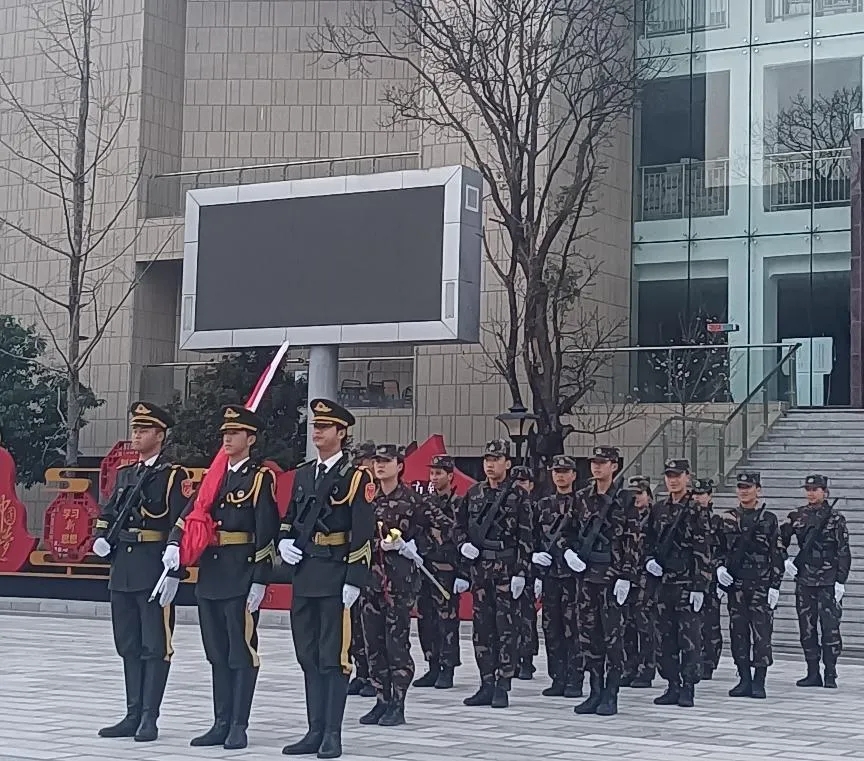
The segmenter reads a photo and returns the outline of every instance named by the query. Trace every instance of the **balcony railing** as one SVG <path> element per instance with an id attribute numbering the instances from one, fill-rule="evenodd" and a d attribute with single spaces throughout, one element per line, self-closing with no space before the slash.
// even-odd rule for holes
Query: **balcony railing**
<path id="1" fill-rule="evenodd" d="M 655 37 L 726 28 L 729 22 L 728 0 L 643 0 L 643 37 Z"/>
<path id="2" fill-rule="evenodd" d="M 684 161 L 674 164 L 639 167 L 640 183 L 640 205 L 639 214 L 641 221 L 652 221 L 690 217 L 722 216 L 728 213 L 728 180 L 729 166 L 728 159 L 717 159 L 709 161 Z"/>
<path id="3" fill-rule="evenodd" d="M 815 17 L 821 17 L 840 14 L 864 12 L 864 0 L 809 0 L 766 0 L 766 18 L 767 22 L 781 21 L 787 19 L 813 15 Z"/>
<path id="4" fill-rule="evenodd" d="M 766 155 L 764 163 L 765 181 L 765 211 L 776 211 L 843 206 L 850 203 L 850 182 L 852 163 L 850 147 L 814 151 L 810 153 L 783 153 Z"/>

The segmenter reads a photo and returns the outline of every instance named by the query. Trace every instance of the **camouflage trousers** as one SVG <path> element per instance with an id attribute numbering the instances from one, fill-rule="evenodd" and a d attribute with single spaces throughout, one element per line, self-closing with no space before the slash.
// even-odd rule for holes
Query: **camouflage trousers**
<path id="1" fill-rule="evenodd" d="M 362 679 L 369 679 L 369 669 L 365 646 L 362 624 L 362 617 L 363 597 L 361 593 L 360 599 L 350 608 L 351 624 L 351 641 L 349 649 L 349 655 L 355 668 L 355 677 Z"/>
<path id="2" fill-rule="evenodd" d="M 610 584 L 580 581 L 577 586 L 577 615 L 579 634 L 579 645 L 583 655 L 585 668 L 590 674 L 599 675 L 609 672 L 616 672 L 620 675 L 623 671 L 624 661 L 623 637 L 624 631 L 624 609 L 616 601 Z"/>
<path id="3" fill-rule="evenodd" d="M 646 677 L 652 680 L 656 672 L 657 639 L 655 607 L 654 601 L 645 595 L 638 595 L 636 601 L 625 603 L 625 629 L 624 634 L 625 672 L 633 677 Z"/>
<path id="4" fill-rule="evenodd" d="M 685 586 L 677 584 L 660 584 L 658 588 L 656 611 L 660 644 L 659 670 L 662 678 L 670 682 L 696 684 L 700 680 L 702 655 L 701 618 L 700 614 L 695 612 L 689 601 L 689 591 Z"/>
<path id="5" fill-rule="evenodd" d="M 427 662 L 450 668 L 460 665 L 459 620 L 459 596 L 453 593 L 448 601 L 428 579 L 424 579 L 417 601 L 419 640 Z M 455 577 L 454 570 L 442 570 L 432 563 L 430 568 L 445 589 L 452 590 Z"/>
<path id="6" fill-rule="evenodd" d="M 703 673 L 712 672 L 717 669 L 722 654 L 723 642 L 721 619 L 721 601 L 717 596 L 716 585 L 711 585 L 705 595 L 703 607 L 701 611 L 702 619 L 702 639 L 703 643 L 702 658 Z"/>
<path id="7" fill-rule="evenodd" d="M 554 680 L 581 682 L 579 675 L 584 671 L 579 645 L 577 626 L 577 581 L 576 577 L 558 578 L 549 576 L 543 580 L 543 594 L 541 614 L 549 676 Z"/>
<path id="8" fill-rule="evenodd" d="M 800 639 L 806 660 L 811 662 L 820 660 L 820 645 L 817 626 L 821 628 L 821 655 L 825 666 L 834 666 L 842 650 L 842 640 L 840 634 L 840 623 L 842 615 L 842 605 L 835 602 L 833 586 L 824 586 L 814 587 L 796 584 L 796 607 L 799 624 Z"/>
<path id="9" fill-rule="evenodd" d="M 737 667 L 767 667 L 773 664 L 771 639 L 773 630 L 773 611 L 769 608 L 767 597 L 769 586 L 764 581 L 737 581 L 728 593 L 728 608 L 730 620 L 730 644 L 732 656 Z"/>
<path id="10" fill-rule="evenodd" d="M 508 679 L 514 677 L 517 652 L 519 631 L 518 617 L 519 613 L 518 600 L 514 600 L 510 588 L 510 577 L 502 580 L 487 579 L 473 587 L 473 633 L 472 638 L 476 660 L 482 681 L 488 683 L 501 679 Z"/>
<path id="11" fill-rule="evenodd" d="M 537 627 L 537 613 L 536 600 L 533 588 L 533 579 L 527 577 L 525 589 L 517 600 L 520 629 L 519 635 L 518 656 L 520 661 L 532 658 L 539 653 L 539 639 Z"/>
<path id="12" fill-rule="evenodd" d="M 410 630 L 411 612 L 415 602 L 414 592 L 407 593 L 394 590 L 387 597 L 380 591 L 368 590 L 363 594 L 362 623 L 369 669 L 369 678 L 379 697 L 403 701 L 414 675 L 415 666 L 410 649 Z"/>

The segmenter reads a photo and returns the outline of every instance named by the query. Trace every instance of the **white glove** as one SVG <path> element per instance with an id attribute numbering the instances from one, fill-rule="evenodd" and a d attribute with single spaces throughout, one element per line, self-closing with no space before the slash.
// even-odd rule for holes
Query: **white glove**
<path id="1" fill-rule="evenodd" d="M 535 579 L 534 586 L 534 594 L 536 599 L 540 599 L 542 597 L 543 583 L 541 579 Z"/>
<path id="2" fill-rule="evenodd" d="M 258 583 L 253 583 L 251 586 L 250 591 L 247 597 L 247 608 L 250 613 L 255 613 L 259 608 L 264 598 L 266 590 L 266 585 Z"/>
<path id="3" fill-rule="evenodd" d="M 159 604 L 162 608 L 169 606 L 173 601 L 178 591 L 180 582 L 179 578 L 169 576 L 164 579 L 160 588 Z"/>
<path id="4" fill-rule="evenodd" d="M 466 542 L 460 546 L 460 553 L 469 560 L 473 560 L 479 557 L 480 553 L 479 549 L 476 546 L 469 542 Z"/>
<path id="5" fill-rule="evenodd" d="M 769 588 L 767 595 L 768 604 L 770 609 L 773 610 L 775 609 L 779 601 L 780 595 L 780 590 L 773 588 Z"/>
<path id="6" fill-rule="evenodd" d="M 532 563 L 545 568 L 551 566 L 552 562 L 552 556 L 547 552 L 536 552 L 532 554 Z"/>
<path id="7" fill-rule="evenodd" d="M 653 558 L 647 562 L 646 566 L 646 570 L 652 575 L 656 577 L 661 577 L 663 574 L 663 568 Z"/>
<path id="8" fill-rule="evenodd" d="M 394 551 L 400 552 L 405 545 L 406 544 L 400 536 L 394 542 L 386 538 L 382 540 L 380 545 L 382 550 L 387 552 Z"/>
<path id="9" fill-rule="evenodd" d="M 349 584 L 343 584 L 342 597 L 344 607 L 350 609 L 356 602 L 360 594 L 360 588 Z"/>
<path id="10" fill-rule="evenodd" d="M 629 594 L 631 587 L 631 581 L 624 579 L 618 579 L 615 583 L 613 591 L 617 602 L 620 606 L 624 604 Z"/>
<path id="11" fill-rule="evenodd" d="M 845 594 L 845 585 L 835 581 L 834 590 L 834 596 L 835 602 L 839 604 Z"/>
<path id="12" fill-rule="evenodd" d="M 521 576 L 512 576 L 510 586 L 513 599 L 518 599 L 525 589 L 525 578 Z"/>
<path id="13" fill-rule="evenodd" d="M 462 593 L 467 592 L 470 586 L 468 581 L 460 578 L 457 578 L 454 580 L 453 591 L 457 595 Z"/>
<path id="14" fill-rule="evenodd" d="M 798 569 L 791 558 L 787 558 L 784 564 L 786 573 L 791 579 L 795 579 L 798 573 Z"/>
<path id="15" fill-rule="evenodd" d="M 567 549 L 564 553 L 564 559 L 567 564 L 574 572 L 579 573 L 583 572 L 588 567 L 585 563 L 578 555 L 578 554 L 571 549 Z"/>
<path id="16" fill-rule="evenodd" d="M 727 587 L 731 586 L 734 582 L 734 577 L 732 577 L 728 570 L 725 566 L 719 566 L 716 572 L 717 578 L 719 582 L 722 586 Z"/>
<path id="17" fill-rule="evenodd" d="M 726 591 L 720 587 L 718 586 L 716 589 L 716 593 L 719 600 L 722 602 L 726 599 L 727 595 Z"/>
<path id="18" fill-rule="evenodd" d="M 100 537 L 93 542 L 92 550 L 96 555 L 103 558 L 108 556 L 111 551 L 111 546 L 104 538 Z"/>
<path id="19" fill-rule="evenodd" d="M 162 560 L 163 566 L 169 570 L 178 570 L 180 567 L 180 555 L 179 546 L 175 544 L 169 544 L 163 553 Z"/>
<path id="20" fill-rule="evenodd" d="M 701 609 L 703 605 L 704 601 L 704 593 L 700 592 L 692 591 L 689 596 L 689 601 L 693 608 L 694 612 L 698 613 Z"/>
<path id="21" fill-rule="evenodd" d="M 403 546 L 399 550 L 400 555 L 413 561 L 418 567 L 424 564 L 423 558 L 419 553 L 417 549 L 415 540 L 411 539 L 408 543 L 403 542 Z"/>
<path id="22" fill-rule="evenodd" d="M 284 539 L 279 542 L 278 547 L 280 555 L 285 563 L 293 566 L 298 564 L 303 557 L 303 553 L 301 549 L 295 546 L 295 539 Z"/>

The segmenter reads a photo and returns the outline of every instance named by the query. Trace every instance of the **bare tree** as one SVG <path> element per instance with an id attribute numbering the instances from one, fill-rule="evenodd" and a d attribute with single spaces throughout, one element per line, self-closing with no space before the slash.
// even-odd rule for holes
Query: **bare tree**
<path id="1" fill-rule="evenodd" d="M 0 210 L 0 231 L 22 243 L 29 259 L 49 258 L 62 262 L 62 278 L 51 282 L 30 280 L 16 275 L 8 264 L 0 271 L 0 277 L 30 292 L 68 384 L 63 407 L 66 430 L 66 465 L 77 464 L 84 394 L 82 373 L 115 317 L 124 307 L 146 269 L 131 274 L 127 255 L 133 248 L 142 228 L 128 228 L 127 213 L 133 210 L 144 160 L 123 166 L 122 141 L 128 123 L 132 93 L 130 61 L 113 70 L 100 61 L 99 41 L 109 22 L 101 14 L 101 0 L 52 0 L 30 6 L 39 38 L 39 68 L 45 70 L 42 88 L 21 84 L 7 71 L 0 72 L 0 114 L 3 120 L 0 143 L 5 154 L 1 170 L 39 199 L 40 208 L 50 209 L 51 225 L 40 224 L 38 215 Z"/>
<path id="2" fill-rule="evenodd" d="M 586 248 L 600 179 L 608 167 L 604 152 L 629 118 L 641 83 L 657 74 L 663 56 L 635 58 L 633 0 L 389 0 L 384 18 L 369 8 L 371 4 L 357 3 L 338 24 L 331 20 L 311 38 L 312 50 L 351 70 L 365 71 L 370 65 L 395 65 L 407 74 L 403 84 L 390 87 L 384 96 L 393 123 L 411 121 L 435 136 L 458 139 L 484 179 L 492 210 L 486 237 L 486 257 L 502 287 L 506 308 L 489 322 L 493 347 L 486 346 L 515 403 L 522 403 L 521 379 L 527 380 L 544 455 L 560 451 L 564 438 L 576 429 L 565 420 L 594 388 L 594 376 L 605 360 L 585 350 L 624 338 L 623 322 L 607 324 L 588 297 L 599 270 Z"/>

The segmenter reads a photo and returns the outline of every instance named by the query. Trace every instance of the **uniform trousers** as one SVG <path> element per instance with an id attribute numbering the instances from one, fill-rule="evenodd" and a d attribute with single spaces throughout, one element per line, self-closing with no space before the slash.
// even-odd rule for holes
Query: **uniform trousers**
<path id="1" fill-rule="evenodd" d="M 156 602 L 148 602 L 150 591 L 130 592 L 123 592 L 111 590 L 110 600 L 113 636 L 116 650 L 121 657 L 141 660 L 160 659 L 168 661 L 173 653 L 172 640 L 175 621 L 175 610 L 173 604 L 164 608 Z"/>
<path id="2" fill-rule="evenodd" d="M 217 600 L 198 598 L 199 621 L 206 658 L 211 664 L 232 669 L 256 668 L 261 664 L 257 650 L 258 644 L 257 626 L 259 617 L 259 612 L 250 613 L 247 608 L 247 600 L 245 596 Z"/>

